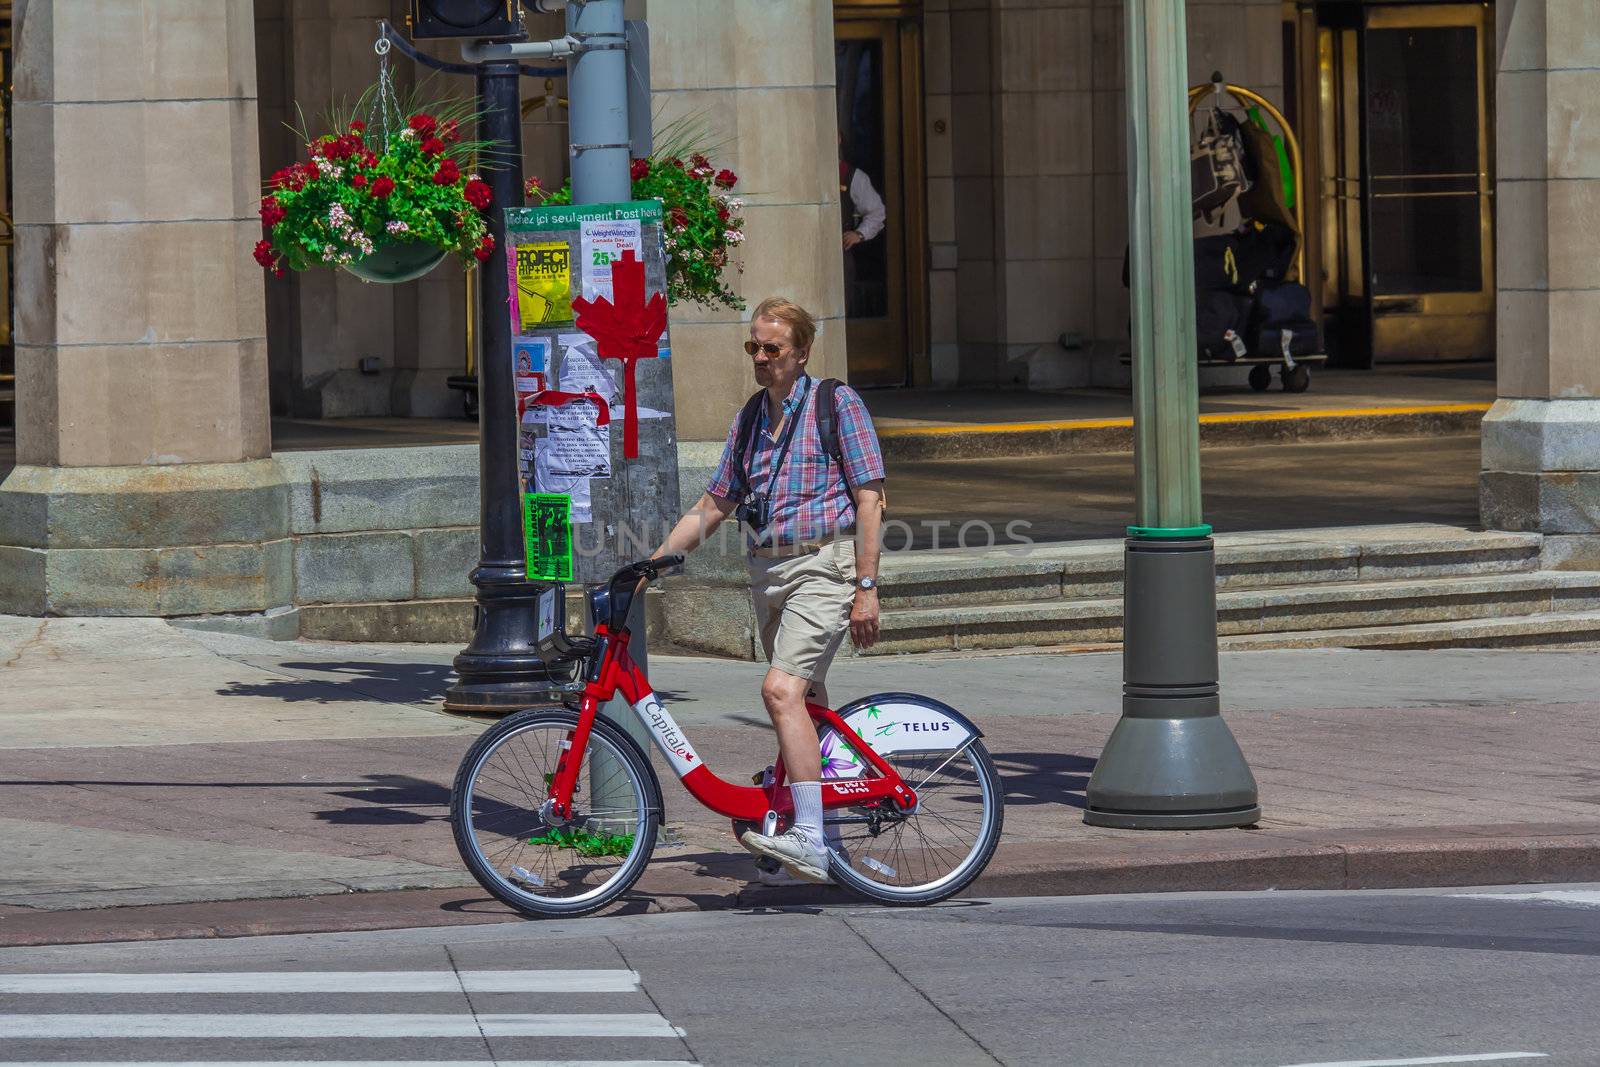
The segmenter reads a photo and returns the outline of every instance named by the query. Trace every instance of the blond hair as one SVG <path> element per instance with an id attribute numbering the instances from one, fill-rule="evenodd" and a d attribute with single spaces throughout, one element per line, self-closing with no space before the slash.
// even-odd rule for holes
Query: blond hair
<path id="1" fill-rule="evenodd" d="M 751 321 L 768 320 L 787 326 L 793 347 L 802 351 L 809 350 L 816 336 L 817 326 L 815 318 L 805 309 L 796 303 L 784 297 L 769 297 L 758 304 L 751 316 Z"/>

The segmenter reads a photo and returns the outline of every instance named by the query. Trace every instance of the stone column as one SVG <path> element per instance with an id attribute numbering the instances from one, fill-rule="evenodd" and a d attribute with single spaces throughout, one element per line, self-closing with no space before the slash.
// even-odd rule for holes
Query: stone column
<path id="1" fill-rule="evenodd" d="M 1496 13 L 1499 63 L 1496 82 L 1497 322 L 1498 399 L 1483 423 L 1481 494 L 1482 522 L 1491 529 L 1543 532 L 1547 567 L 1600 569 L 1600 362 L 1594 355 L 1600 327 L 1600 199 L 1600 10 L 1589 0 L 1499 0 Z"/>
<path id="2" fill-rule="evenodd" d="M 630 5 L 629 16 L 649 19 L 651 35 L 652 82 L 658 126 L 684 115 L 699 116 L 715 145 L 714 160 L 740 175 L 736 194 L 745 201 L 747 243 L 735 252 L 744 274 L 728 274 L 731 287 L 752 304 L 772 294 L 788 295 L 818 315 L 823 326 L 809 366 L 813 375 L 846 377 L 842 254 L 838 246 L 839 211 L 832 5 L 828 0 L 650 0 Z M 672 310 L 674 384 L 679 432 L 684 441 L 723 441 L 736 406 L 756 389 L 750 363 L 739 348 L 746 335 L 747 312 L 682 304 Z"/>
<path id="3" fill-rule="evenodd" d="M 32 614 L 186 614 L 257 611 L 289 603 L 291 570 L 284 489 L 270 455 L 262 277 L 250 251 L 260 232 L 254 204 L 259 190 L 253 15 L 251 0 L 35 0 L 19 8 L 14 124 L 17 243 L 17 466 L 0 490 L 0 612 Z"/>

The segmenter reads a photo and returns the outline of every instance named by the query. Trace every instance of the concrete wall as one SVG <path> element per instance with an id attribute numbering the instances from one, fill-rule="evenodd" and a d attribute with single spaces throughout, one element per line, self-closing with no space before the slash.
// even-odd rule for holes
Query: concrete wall
<path id="1" fill-rule="evenodd" d="M 35 0 L 18 11 L 14 112 L 16 248 L 17 465 L 0 488 L 0 613 L 149 615 L 263 610 L 284 604 L 289 576 L 280 483 L 268 457 L 267 369 L 262 277 L 249 255 L 260 229 L 255 208 L 259 174 L 253 13 L 249 0 Z"/>
<path id="2" fill-rule="evenodd" d="M 927 0 L 926 31 L 930 332 L 935 380 L 943 384 L 1062 387 L 1125 381 L 1115 356 L 1126 348 L 1127 295 L 1120 281 L 1127 229 L 1122 0 L 1037 0 L 1008 4 L 992 0 Z M 1190 0 L 1190 83 L 1207 80 L 1214 68 L 1276 101 L 1282 98 L 1281 5 L 1275 0 Z M 1063 334 L 1084 343 L 1079 351 L 1062 350 Z"/>
<path id="3" fill-rule="evenodd" d="M 1483 472 L 1480 483 L 1483 521 L 1490 528 L 1543 532 L 1547 567 L 1600 570 L 1600 362 L 1595 358 L 1594 339 L 1600 328 L 1600 264 L 1593 253 L 1600 238 L 1600 144 L 1593 115 L 1600 92 L 1600 9 L 1589 0 L 1498 0 L 1496 70 L 1497 329 L 1498 400 L 1483 422 Z"/>

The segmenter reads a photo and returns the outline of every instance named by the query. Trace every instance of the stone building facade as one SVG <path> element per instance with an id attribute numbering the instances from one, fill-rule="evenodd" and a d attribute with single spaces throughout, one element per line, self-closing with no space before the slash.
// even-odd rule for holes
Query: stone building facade
<path id="1" fill-rule="evenodd" d="M 444 381 L 464 368 L 467 298 L 461 273 L 446 268 L 407 286 L 377 287 L 334 272 L 266 280 L 250 258 L 261 178 L 296 154 L 287 123 L 373 81 L 375 20 L 403 16 L 403 0 L 17 0 L 12 5 L 11 212 L 14 217 L 15 466 L 0 487 L 0 612 L 186 615 L 304 608 L 330 614 L 358 593 L 338 583 L 362 543 L 385 539 L 385 604 L 450 602 L 458 620 L 474 548 L 470 445 L 367 458 L 358 450 L 273 457 L 268 417 L 454 416 L 462 400 Z M 650 21 L 658 117 L 700 114 L 725 143 L 718 159 L 740 173 L 750 235 L 736 287 L 749 299 L 783 290 L 816 310 L 824 321 L 814 369 L 867 384 L 1045 388 L 1118 382 L 1125 343 L 1122 0 L 629 0 L 630 15 Z M 1440 46 L 1476 78 L 1476 142 L 1489 160 L 1449 191 L 1469 214 L 1498 203 L 1499 243 L 1481 244 L 1480 294 L 1447 294 L 1454 319 L 1492 325 L 1503 399 L 1485 425 L 1485 521 L 1558 535 L 1564 560 L 1594 560 L 1598 366 L 1586 348 L 1592 291 L 1584 252 L 1600 234 L 1600 216 L 1584 198 L 1600 173 L 1600 148 L 1588 135 L 1600 11 L 1587 0 L 1505 0 L 1484 4 L 1365 4 L 1349 0 L 1189 0 L 1191 82 L 1217 71 L 1260 92 L 1306 126 L 1310 262 L 1339 268 L 1350 232 L 1320 225 L 1322 190 L 1346 181 L 1330 101 L 1358 87 L 1337 77 L 1395 24 L 1445 30 Z M 738 313 L 688 307 L 673 312 L 674 362 L 685 467 L 704 466 L 737 402 L 753 390 Z M 838 245 L 842 148 L 883 187 L 892 209 L 879 266 L 846 268 Z M 565 172 L 561 81 L 525 83 L 526 170 L 554 184 Z M 1388 123 L 1404 96 L 1349 102 Z M 1350 296 L 1315 270 L 1324 307 Z M 531 19 L 534 35 L 557 34 L 558 16 Z M 1431 307 L 1433 291 L 1392 305 Z"/>

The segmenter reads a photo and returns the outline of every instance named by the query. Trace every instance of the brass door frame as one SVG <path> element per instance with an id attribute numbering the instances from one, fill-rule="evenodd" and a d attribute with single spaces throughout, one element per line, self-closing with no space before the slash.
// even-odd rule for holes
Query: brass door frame
<path id="1" fill-rule="evenodd" d="M 1489 118 L 1490 56 L 1494 43 L 1493 10 L 1480 2 L 1425 6 L 1372 6 L 1364 11 L 1364 30 L 1387 29 L 1465 27 L 1476 31 L 1478 158 L 1476 174 L 1416 176 L 1368 174 L 1368 201 L 1392 197 L 1475 196 L 1479 205 L 1480 290 L 1476 292 L 1371 295 L 1374 360 L 1397 359 L 1457 358 L 1473 349 L 1493 354 L 1495 302 L 1493 188 L 1493 133 Z M 1422 193 L 1384 192 L 1381 183 L 1402 178 L 1476 178 L 1475 190 Z"/>
<path id="2" fill-rule="evenodd" d="M 882 103 L 886 142 L 883 196 L 892 230 L 888 270 L 891 307 L 900 309 L 904 373 L 865 385 L 925 385 L 931 383 L 931 356 L 928 343 L 926 176 L 924 122 L 921 4 L 872 0 L 835 0 L 835 39 L 853 40 L 876 39 L 883 43 L 885 97 Z M 846 328 L 869 344 L 868 330 Z"/>

